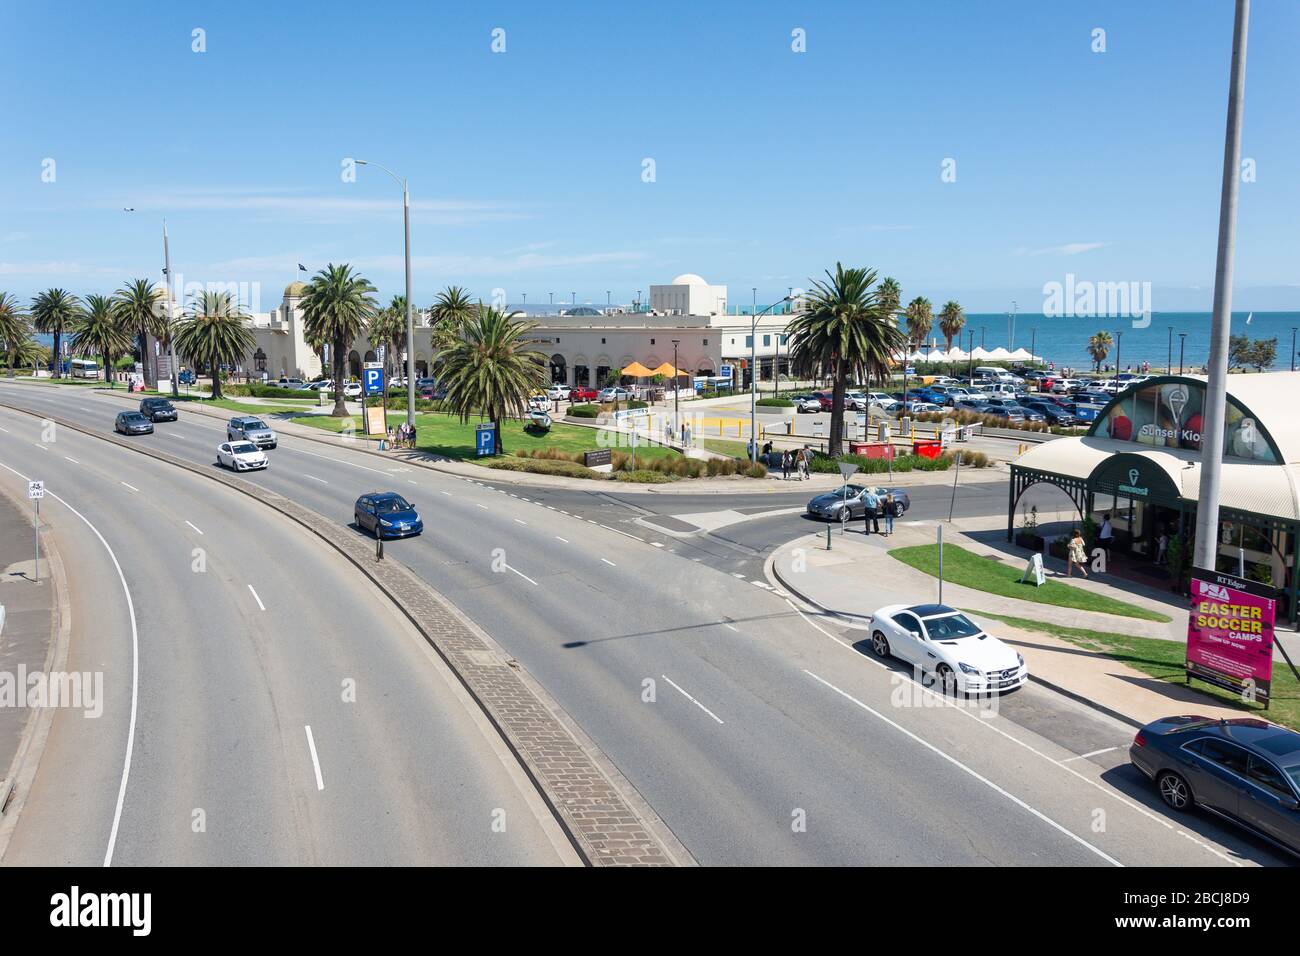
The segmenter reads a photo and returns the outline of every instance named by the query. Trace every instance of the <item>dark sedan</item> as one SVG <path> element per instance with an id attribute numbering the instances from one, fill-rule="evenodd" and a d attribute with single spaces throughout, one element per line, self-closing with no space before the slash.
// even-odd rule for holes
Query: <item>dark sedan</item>
<path id="1" fill-rule="evenodd" d="M 154 432 L 154 427 L 152 421 L 139 412 L 129 411 L 118 413 L 115 420 L 115 432 L 127 435 L 150 434 Z"/>
<path id="2" fill-rule="evenodd" d="M 139 408 L 140 413 L 154 422 L 165 421 L 177 421 L 178 415 L 176 408 L 166 398 L 146 398 L 141 401 Z"/>
<path id="3" fill-rule="evenodd" d="M 372 532 L 379 538 L 398 538 L 421 534 L 423 530 L 423 523 L 412 504 L 396 492 L 377 492 L 358 497 L 354 507 L 354 520 L 359 529 Z"/>
<path id="4" fill-rule="evenodd" d="M 838 521 L 863 518 L 866 510 L 865 499 L 866 486 L 849 484 L 839 490 L 815 496 L 807 505 L 807 514 L 811 517 Z M 902 515 L 910 508 L 910 498 L 903 488 L 870 487 L 878 500 L 876 511 L 878 517 L 884 517 L 889 494 L 893 496 L 893 513 L 896 518 Z M 843 516 L 848 508 L 848 519 Z"/>
<path id="5" fill-rule="evenodd" d="M 1164 803 L 1177 812 L 1197 806 L 1230 821 L 1291 852 L 1300 856 L 1300 733 L 1254 718 L 1218 719 L 1196 716 L 1179 716 L 1160 719 L 1141 728 L 1129 750 L 1132 764 L 1153 780 Z"/>
<path id="6" fill-rule="evenodd" d="M 1077 423 L 1077 419 L 1064 408 L 1053 402 L 1033 400 L 1021 403 L 1024 408 L 1042 415 L 1050 425 L 1071 426 Z"/>

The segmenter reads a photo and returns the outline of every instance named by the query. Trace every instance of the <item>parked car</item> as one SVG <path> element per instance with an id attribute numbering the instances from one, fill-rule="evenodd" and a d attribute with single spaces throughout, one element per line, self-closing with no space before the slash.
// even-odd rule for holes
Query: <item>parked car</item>
<path id="1" fill-rule="evenodd" d="M 1074 393 L 1073 398 L 1076 404 L 1092 405 L 1099 408 L 1109 404 L 1113 396 L 1106 392 L 1092 389 Z"/>
<path id="2" fill-rule="evenodd" d="M 1080 385 L 1079 380 L 1067 378 L 1057 378 L 1053 380 L 1050 390 L 1056 394 L 1066 394 L 1070 392 Z"/>
<path id="3" fill-rule="evenodd" d="M 273 449 L 277 447 L 278 439 L 277 434 L 259 418 L 252 416 L 240 416 L 230 419 L 227 426 L 227 440 L 233 440 L 240 439 L 248 441 L 263 449 Z"/>
<path id="4" fill-rule="evenodd" d="M 528 397 L 528 407 L 530 411 L 537 410 L 544 412 L 548 411 L 551 407 L 551 401 L 546 394 L 539 394 Z"/>
<path id="5" fill-rule="evenodd" d="M 633 399 L 633 393 L 628 389 L 621 387 L 608 387 L 603 389 L 599 393 L 598 398 L 601 403 L 610 403 L 618 401 L 627 401 Z"/>
<path id="6" fill-rule="evenodd" d="M 832 411 L 834 406 L 832 391 L 819 391 L 812 393 L 812 397 L 816 398 L 820 403 L 822 411 Z"/>
<path id="7" fill-rule="evenodd" d="M 1028 669 L 1022 656 L 1011 647 L 983 630 L 957 609 L 941 604 L 908 605 L 896 604 L 880 608 L 871 616 L 872 650 L 881 658 L 895 657 L 911 664 L 923 674 L 930 671 L 945 688 L 967 693 L 1006 691 L 1020 687 L 1027 680 Z"/>
<path id="8" fill-rule="evenodd" d="M 599 393 L 596 389 L 589 386 L 577 386 L 569 390 L 569 399 L 571 403 L 590 402 L 596 401 L 599 397 Z"/>
<path id="9" fill-rule="evenodd" d="M 1300 855 L 1300 733 L 1254 718 L 1219 719 L 1190 715 L 1163 718 L 1141 727 L 1129 749 L 1131 763 L 1155 783 L 1159 795 L 1167 806 L 1180 813 L 1197 806 L 1239 826 L 1293 854 Z"/>
<path id="10" fill-rule="evenodd" d="M 990 401 L 982 410 L 982 414 L 989 415 L 1000 419 L 1010 425 L 1022 424 L 1026 419 L 1025 412 L 1018 405 L 997 403 Z"/>
<path id="11" fill-rule="evenodd" d="M 822 411 L 822 407 L 820 399 L 811 395 L 793 396 L 791 400 L 797 413 L 818 413 Z"/>
<path id="12" fill-rule="evenodd" d="M 378 492 L 360 496 L 354 506 L 354 519 L 358 529 L 371 531 L 378 538 L 398 538 L 421 534 L 424 525 L 413 505 L 396 492 Z"/>
<path id="13" fill-rule="evenodd" d="M 170 401 L 164 398 L 145 398 L 140 403 L 139 409 L 140 413 L 154 422 L 163 421 L 177 421 L 178 417 L 177 411 Z"/>
<path id="14" fill-rule="evenodd" d="M 260 469 L 268 467 L 269 460 L 265 453 L 251 442 L 246 441 L 224 442 L 217 448 L 217 465 L 237 471 Z"/>
<path id="15" fill-rule="evenodd" d="M 154 432 L 154 426 L 152 421 L 144 415 L 137 411 L 125 411 L 117 414 L 115 421 L 115 432 L 127 435 L 150 434 Z"/>
<path id="16" fill-rule="evenodd" d="M 546 397 L 552 401 L 569 399 L 571 390 L 567 385 L 561 384 L 553 384 L 546 390 Z"/>
<path id="17" fill-rule="evenodd" d="M 305 384 L 303 380 L 299 378 L 289 377 L 280 377 L 276 383 L 277 387 L 288 389 L 299 389 Z"/>
<path id="18" fill-rule="evenodd" d="M 973 400 L 966 400 L 958 401 L 954 407 L 955 410 L 966 411 L 975 414 L 985 414 L 987 410 L 987 403 L 983 401 L 971 399 Z"/>
<path id="19" fill-rule="evenodd" d="M 954 384 L 950 385 L 932 385 L 929 391 L 938 398 L 931 399 L 939 404 L 951 407 L 955 406 L 957 402 L 969 399 L 972 393 L 964 386 Z"/>
<path id="20" fill-rule="evenodd" d="M 872 392 L 868 393 L 871 404 L 887 412 L 894 410 L 899 404 L 898 400 L 886 393 L 880 392 Z"/>
<path id="21" fill-rule="evenodd" d="M 869 486 L 849 484 L 840 489 L 815 496 L 807 504 L 807 514 L 811 517 L 843 522 L 846 507 L 850 519 L 861 519 L 865 513 L 864 496 Z M 873 487 L 869 488 L 879 499 L 876 516 L 884 517 L 885 497 L 889 494 L 894 495 L 894 517 L 900 517 L 910 508 L 910 497 L 904 488 Z"/>
<path id="22" fill-rule="evenodd" d="M 360 382 L 346 382 L 343 387 L 343 393 L 345 398 L 350 399 L 360 399 L 364 390 Z"/>
<path id="23" fill-rule="evenodd" d="M 1031 400 L 1021 404 L 1029 411 L 1040 414 L 1048 424 L 1066 427 L 1071 426 L 1077 423 L 1075 416 L 1053 402 L 1037 400 Z"/>
<path id="24" fill-rule="evenodd" d="M 860 412 L 868 412 L 871 404 L 870 397 L 865 393 L 858 391 L 847 391 L 845 394 L 845 408 Z"/>
<path id="25" fill-rule="evenodd" d="M 943 407 L 932 402 L 917 398 L 910 398 L 904 403 L 906 411 L 913 414 L 939 412 L 943 412 Z"/>

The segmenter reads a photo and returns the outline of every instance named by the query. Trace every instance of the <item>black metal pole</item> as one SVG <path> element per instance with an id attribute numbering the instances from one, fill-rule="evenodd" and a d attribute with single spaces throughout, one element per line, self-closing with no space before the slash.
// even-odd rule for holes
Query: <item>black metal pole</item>
<path id="1" fill-rule="evenodd" d="M 1180 341 L 1180 358 L 1179 373 L 1181 376 L 1184 372 L 1184 354 L 1186 333 L 1179 333 Z"/>

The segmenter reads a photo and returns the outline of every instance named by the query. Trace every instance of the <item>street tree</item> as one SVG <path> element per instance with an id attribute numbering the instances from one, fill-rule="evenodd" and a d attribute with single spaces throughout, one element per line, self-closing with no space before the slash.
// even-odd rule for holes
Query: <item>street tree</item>
<path id="1" fill-rule="evenodd" d="M 248 324 L 249 316 L 241 310 L 238 303 L 228 291 L 203 291 L 196 294 L 175 332 L 175 348 L 197 367 L 201 363 L 209 368 L 213 381 L 212 398 L 221 399 L 221 366 L 238 364 L 255 349 L 255 338 Z"/>
<path id="2" fill-rule="evenodd" d="M 156 291 L 151 280 L 138 278 L 127 281 L 126 285 L 115 293 L 115 307 L 124 326 L 128 328 L 137 339 L 137 346 L 143 368 L 144 382 L 147 388 L 153 388 L 155 384 L 153 366 L 147 353 L 147 344 L 151 326 L 155 321 L 155 312 L 160 307 L 155 297 Z"/>
<path id="3" fill-rule="evenodd" d="M 950 300 L 943 306 L 939 319 L 939 327 L 946 341 L 945 350 L 951 350 L 953 339 L 959 336 L 966 323 L 965 316 L 961 306 L 956 301 Z"/>
<path id="4" fill-rule="evenodd" d="M 1101 366 L 1108 355 L 1113 344 L 1113 340 L 1109 332 L 1102 330 L 1094 334 L 1088 341 L 1087 350 L 1094 362 L 1097 371 L 1101 371 Z"/>
<path id="5" fill-rule="evenodd" d="M 331 416 L 347 417 L 349 413 L 345 404 L 343 391 L 347 350 L 352 342 L 366 327 L 376 313 L 375 288 L 368 280 L 353 271 L 349 264 L 330 264 L 317 273 L 308 285 L 301 302 L 304 319 L 304 330 L 309 342 L 329 343 L 332 360 L 335 404 Z"/>
<path id="6" fill-rule="evenodd" d="M 94 294 L 86 296 L 84 309 L 75 324 L 71 340 L 71 350 L 75 353 L 101 357 L 105 380 L 113 387 L 113 371 L 116 361 L 130 350 L 132 342 L 132 331 L 124 325 L 114 300 L 108 296 Z"/>
<path id="7" fill-rule="evenodd" d="M 29 319 L 14 296 L 7 292 L 0 292 L 0 343 L 8 359 L 8 377 L 14 377 L 22 354 L 30 338 L 31 328 Z"/>
<path id="8" fill-rule="evenodd" d="M 53 336 L 52 353 L 54 366 L 53 370 L 57 372 L 57 364 L 60 360 L 62 340 L 72 329 L 81 313 L 82 303 L 78 297 L 60 288 L 51 288 L 35 295 L 30 308 L 30 313 L 36 331 Z"/>

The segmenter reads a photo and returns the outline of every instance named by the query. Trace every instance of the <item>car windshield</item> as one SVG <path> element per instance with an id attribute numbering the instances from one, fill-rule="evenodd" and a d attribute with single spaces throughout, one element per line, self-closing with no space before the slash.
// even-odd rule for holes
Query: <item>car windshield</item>
<path id="1" fill-rule="evenodd" d="M 963 614 L 955 614 L 937 617 L 925 618 L 924 623 L 931 640 L 952 640 L 977 636 L 982 630 Z"/>
<path id="2" fill-rule="evenodd" d="M 398 495 L 375 498 L 375 507 L 376 513 L 383 514 L 407 511 L 411 510 L 411 506 L 405 499 Z"/>
<path id="3" fill-rule="evenodd" d="M 131 422 L 137 422 L 146 421 L 143 415 L 137 412 L 127 413 L 125 419 Z"/>
<path id="4" fill-rule="evenodd" d="M 242 423 L 242 427 L 246 429 L 261 429 L 266 427 L 259 419 L 245 419 Z"/>
<path id="5" fill-rule="evenodd" d="M 232 445 L 232 452 L 236 454 L 249 454 L 256 453 L 258 450 L 256 446 L 251 443 L 246 442 Z"/>

